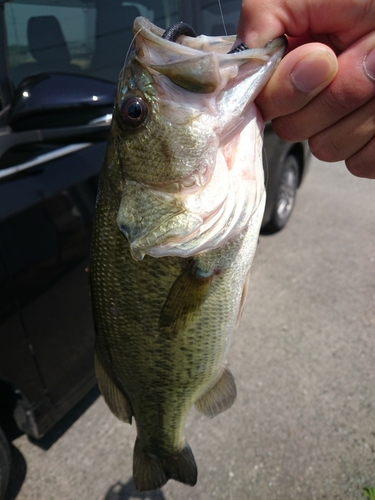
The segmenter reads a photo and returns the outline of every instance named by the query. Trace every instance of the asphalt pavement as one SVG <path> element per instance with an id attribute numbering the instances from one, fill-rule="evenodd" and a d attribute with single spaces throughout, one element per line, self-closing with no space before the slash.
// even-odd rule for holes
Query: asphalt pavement
<path id="1" fill-rule="evenodd" d="M 296 207 L 288 226 L 275 236 L 261 236 L 252 271 L 250 288 L 241 325 L 234 335 L 228 361 L 237 383 L 238 399 L 230 410 L 212 420 L 202 417 L 193 409 L 189 416 L 185 434 L 197 460 L 199 472 L 197 485 L 193 488 L 171 481 L 159 492 L 141 495 L 136 492 L 131 477 L 135 427 L 117 421 L 94 391 L 38 446 L 23 435 L 14 441 L 15 471 L 13 477 L 13 490 L 17 500 L 127 500 L 140 498 L 158 500 L 275 500 L 348 500 L 363 499 L 363 488 L 375 485 L 375 181 L 357 179 L 347 172 L 343 163 L 325 164 L 314 159 L 310 172 L 299 192 Z"/>

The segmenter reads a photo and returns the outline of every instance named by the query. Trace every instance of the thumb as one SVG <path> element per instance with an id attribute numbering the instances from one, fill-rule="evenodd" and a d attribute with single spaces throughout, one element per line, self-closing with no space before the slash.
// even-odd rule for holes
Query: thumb
<path id="1" fill-rule="evenodd" d="M 280 63 L 269 81 L 257 98 L 256 103 L 262 114 L 265 121 L 290 114 L 302 108 L 307 104 L 320 92 L 331 83 L 337 73 L 338 67 L 337 59 L 333 51 L 325 45 L 318 43 L 312 43 L 303 45 L 288 53 Z"/>

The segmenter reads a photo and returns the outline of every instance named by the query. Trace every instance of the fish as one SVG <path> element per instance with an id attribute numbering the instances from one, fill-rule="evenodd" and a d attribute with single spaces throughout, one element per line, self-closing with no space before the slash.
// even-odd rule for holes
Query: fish
<path id="1" fill-rule="evenodd" d="M 100 390 L 108 407 L 118 419 L 130 423 L 135 420 L 137 432 L 133 455 L 133 475 L 135 486 L 140 492 L 158 489 L 171 479 L 193 486 L 197 481 L 197 465 L 184 433 L 186 419 L 191 407 L 211 418 L 231 407 L 236 397 L 236 385 L 226 360 L 232 334 L 240 319 L 247 291 L 250 268 L 258 241 L 265 201 L 265 191 L 262 161 L 262 137 L 264 122 L 253 101 L 273 72 L 285 52 L 285 38 L 275 39 L 263 48 L 231 51 L 235 36 L 213 37 L 179 33 L 164 38 L 165 31 L 139 16 L 133 23 L 134 44 L 120 73 L 106 155 L 100 175 L 96 206 L 89 275 L 95 328 L 95 370 Z"/>

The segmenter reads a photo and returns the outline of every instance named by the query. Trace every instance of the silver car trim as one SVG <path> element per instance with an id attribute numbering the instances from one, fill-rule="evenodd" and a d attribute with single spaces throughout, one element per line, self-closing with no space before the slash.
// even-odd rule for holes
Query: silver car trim
<path id="1" fill-rule="evenodd" d="M 0 170 L 0 179 L 10 176 L 33 167 L 61 157 L 83 149 L 88 147 L 92 145 L 92 143 L 79 143 L 60 148 L 51 152 L 40 155 L 29 161 L 7 168 Z"/>

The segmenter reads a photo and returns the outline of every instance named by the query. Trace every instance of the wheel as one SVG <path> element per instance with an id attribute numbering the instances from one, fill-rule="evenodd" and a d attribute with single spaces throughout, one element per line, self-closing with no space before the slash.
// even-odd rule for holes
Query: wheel
<path id="1" fill-rule="evenodd" d="M 299 163 L 297 159 L 294 155 L 288 155 L 285 159 L 281 172 L 275 200 L 274 206 L 270 220 L 264 229 L 271 233 L 276 232 L 282 229 L 286 224 L 292 212 L 295 202 L 299 178 Z"/>
<path id="2" fill-rule="evenodd" d="M 11 468 L 11 452 L 9 443 L 6 437 L 1 428 L 0 429 L 0 500 L 3 500 L 7 487 L 9 479 Z"/>

